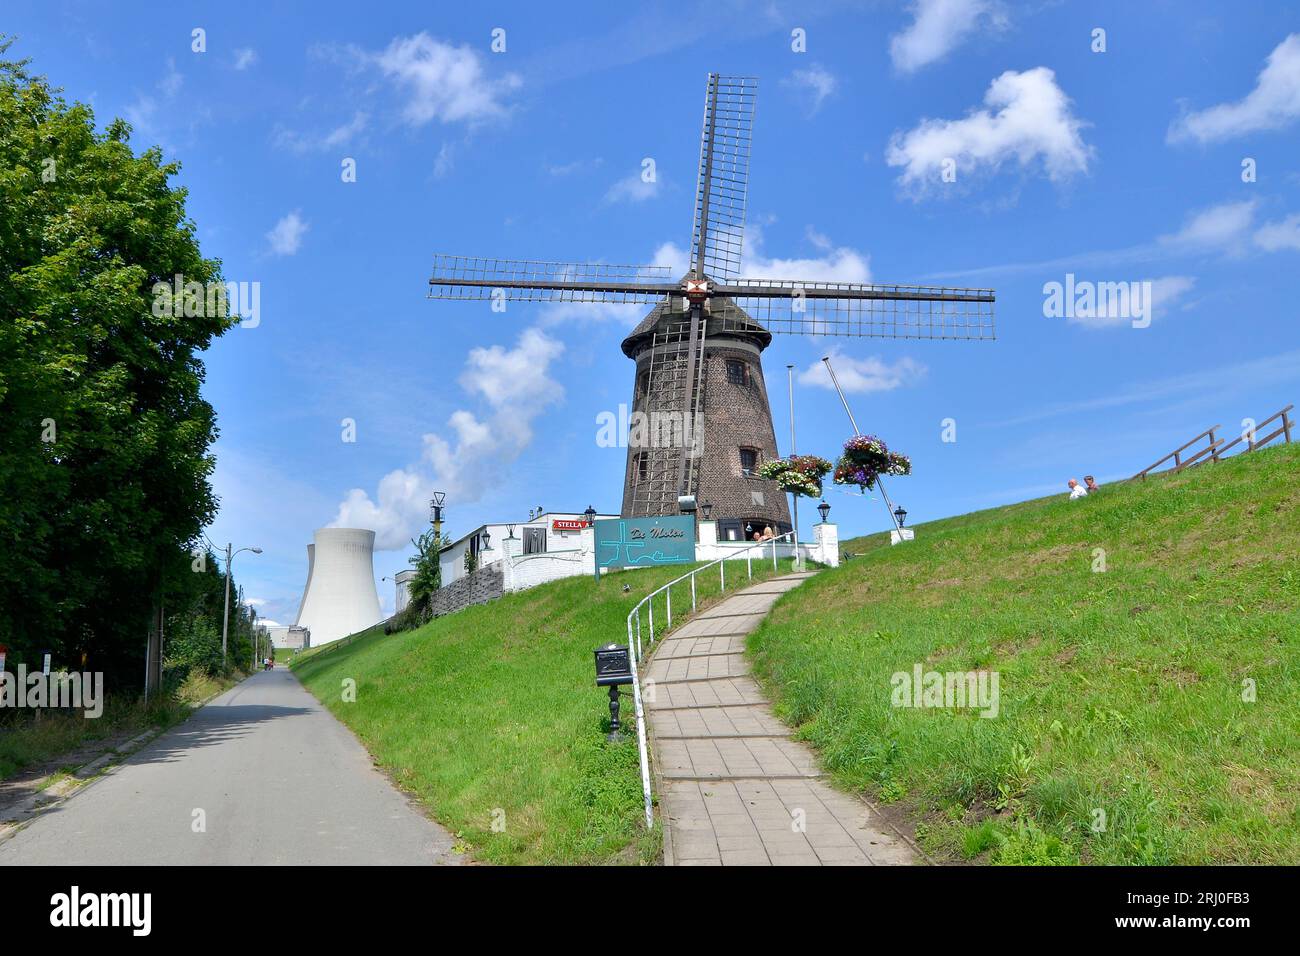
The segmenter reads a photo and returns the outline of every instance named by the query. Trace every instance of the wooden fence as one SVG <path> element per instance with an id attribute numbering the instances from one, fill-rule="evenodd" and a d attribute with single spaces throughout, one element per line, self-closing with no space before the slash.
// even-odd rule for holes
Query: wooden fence
<path id="1" fill-rule="evenodd" d="M 1241 454 L 1262 447 L 1280 436 L 1288 443 L 1292 440 L 1291 436 L 1293 423 L 1287 416 L 1294 406 L 1288 405 L 1248 431 L 1228 442 L 1214 434 L 1223 426 L 1216 424 L 1138 473 L 1132 478 L 1142 479 L 1172 459 L 1174 464 L 1170 470 L 1176 472 L 1188 467 L 1208 461 L 1217 461 L 1225 457 L 1227 450 L 1243 442 L 1247 445 Z M 1279 418 L 1282 424 L 1262 438 L 1257 435 Z M 1205 443 L 1197 448 L 1192 448 L 1201 442 Z"/>

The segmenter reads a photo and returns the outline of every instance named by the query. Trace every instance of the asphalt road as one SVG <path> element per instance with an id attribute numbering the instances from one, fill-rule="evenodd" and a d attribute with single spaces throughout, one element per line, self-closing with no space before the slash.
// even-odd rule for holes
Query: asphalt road
<path id="1" fill-rule="evenodd" d="M 286 668 L 255 675 L 210 703 L 61 804 L 55 805 L 0 846 L 0 865 L 47 864 L 240 865 L 309 864 L 453 864 L 459 861 L 448 832 L 428 819 L 378 771 L 354 736 L 312 697 Z M 202 820 L 206 832 L 195 832 Z"/>

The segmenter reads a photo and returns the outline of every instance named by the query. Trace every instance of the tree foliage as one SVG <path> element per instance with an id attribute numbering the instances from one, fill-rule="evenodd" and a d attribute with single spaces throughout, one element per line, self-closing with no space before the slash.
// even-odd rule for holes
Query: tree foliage
<path id="1" fill-rule="evenodd" d="M 219 262 L 202 256 L 185 208 L 186 191 L 171 182 L 180 170 L 154 147 L 136 155 L 128 144 L 130 126 L 119 118 L 98 132 L 89 106 L 65 102 L 43 77 L 30 75 L 26 63 L 4 60 L 10 42 L 0 36 L 0 549 L 0 643 L 9 644 L 15 663 L 49 649 L 58 661 L 79 662 L 84 653 L 92 668 L 132 675 L 139 684 L 149 610 L 156 601 L 182 602 L 196 591 L 190 548 L 218 506 L 209 482 L 214 463 L 209 450 L 217 434 L 214 410 L 199 393 L 205 372 L 199 354 L 231 325 L 229 314 L 155 316 L 151 287 L 179 275 L 202 284 L 223 282 Z"/>

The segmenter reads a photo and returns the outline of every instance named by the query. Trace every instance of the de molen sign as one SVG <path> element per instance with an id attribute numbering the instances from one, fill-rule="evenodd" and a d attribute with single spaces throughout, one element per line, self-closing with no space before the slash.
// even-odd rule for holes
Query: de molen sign
<path id="1" fill-rule="evenodd" d="M 597 576 L 602 569 L 694 563 L 695 559 L 695 521 L 693 516 L 660 516 L 658 517 L 596 520 L 594 524 Z"/>

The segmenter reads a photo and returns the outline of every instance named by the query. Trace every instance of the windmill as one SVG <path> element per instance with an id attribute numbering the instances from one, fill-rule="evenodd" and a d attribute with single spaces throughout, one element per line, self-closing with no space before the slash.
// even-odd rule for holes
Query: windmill
<path id="1" fill-rule="evenodd" d="M 668 267 L 516 260 L 436 254 L 429 298 L 548 302 L 643 303 L 655 306 L 621 345 L 625 354 L 637 362 L 633 408 L 650 426 L 630 437 L 622 512 L 626 517 L 677 513 L 679 496 L 692 495 L 718 509 L 720 537 L 737 537 L 756 521 L 789 530 L 785 497 L 773 483 L 754 478 L 755 465 L 777 452 L 760 359 L 774 332 L 831 336 L 933 339 L 993 339 L 993 291 L 986 289 L 740 278 L 750 147 L 757 86 L 756 78 L 708 74 L 688 275 L 674 280 Z"/>

